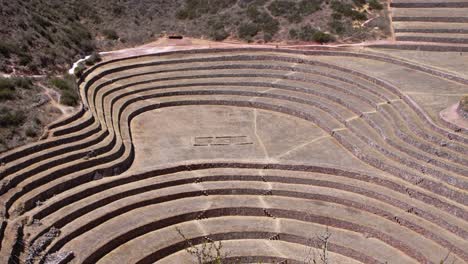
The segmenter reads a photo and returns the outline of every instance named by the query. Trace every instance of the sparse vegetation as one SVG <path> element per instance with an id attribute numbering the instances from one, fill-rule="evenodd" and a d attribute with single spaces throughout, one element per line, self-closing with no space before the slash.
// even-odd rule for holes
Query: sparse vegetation
<path id="1" fill-rule="evenodd" d="M 119 39 L 119 35 L 118 34 L 115 30 L 111 29 L 106 29 L 102 31 L 102 33 L 106 39 L 111 40 L 115 40 Z"/>
<path id="2" fill-rule="evenodd" d="M 0 127 L 18 126 L 22 124 L 26 120 L 26 116 L 24 112 L 19 110 L 14 110 L 10 108 L 5 107 L 1 107 L 3 108 L 0 108 Z"/>
<path id="3" fill-rule="evenodd" d="M 177 11 L 176 15 L 178 19 L 194 19 L 206 14 L 214 14 L 219 13 L 223 9 L 233 6 L 237 2 L 230 0 L 185 0 L 185 4 L 182 8 Z"/>
<path id="4" fill-rule="evenodd" d="M 77 78 L 81 77 L 83 73 L 86 68 L 85 64 L 81 62 L 82 63 L 77 63 L 79 64 L 75 67 L 74 72 L 74 74 Z"/>
<path id="5" fill-rule="evenodd" d="M 302 21 L 304 16 L 310 15 L 316 11 L 320 10 L 321 4 L 325 1 L 321 0 L 304 0 L 297 2 L 289 0 L 275 0 L 267 7 L 273 15 L 279 17 L 283 17 L 287 18 L 289 22 L 298 23 Z"/>
<path id="6" fill-rule="evenodd" d="M 183 233 L 177 226 L 176 230 L 180 236 L 185 240 L 186 246 L 185 251 L 197 259 L 197 264 L 222 264 L 222 260 L 228 256 L 223 250 L 222 242 L 211 241 L 207 239 L 208 238 L 203 239 L 203 243 L 199 246 L 193 244 Z"/>
<path id="7" fill-rule="evenodd" d="M 333 11 L 337 13 L 350 18 L 354 20 L 365 20 L 367 19 L 367 15 L 363 12 L 358 11 L 354 9 L 353 5 L 350 4 L 339 0 L 335 0 L 331 1 L 331 7 Z"/>
<path id="8" fill-rule="evenodd" d="M 459 108 L 464 112 L 468 114 L 468 95 L 465 95 L 460 101 Z"/>
<path id="9" fill-rule="evenodd" d="M 33 85 L 32 80 L 28 78 L 22 77 L 15 77 L 11 78 L 0 78 L 0 101 L 7 100 L 11 100 L 15 98 L 16 89 L 19 88 L 26 89 L 30 89 Z"/>
<path id="10" fill-rule="evenodd" d="M 372 9 L 378 10 L 382 10 L 383 9 L 383 5 L 378 1 L 380 0 L 369 0 L 369 7 Z"/>
<path id="11" fill-rule="evenodd" d="M 239 38 L 249 41 L 251 41 L 252 37 L 253 37 L 257 34 L 259 30 L 258 26 L 254 23 L 242 23 L 244 24 L 240 25 L 238 34 Z"/>
<path id="12" fill-rule="evenodd" d="M 309 25 L 306 25 L 297 30 L 298 29 L 291 29 L 289 32 L 290 38 L 294 39 L 298 39 L 304 41 L 314 41 L 320 43 L 325 43 L 330 42 L 334 40 L 333 36 L 327 33 L 318 30 Z"/>
<path id="13" fill-rule="evenodd" d="M 102 61 L 102 59 L 99 53 L 95 52 L 93 52 L 90 56 L 85 62 L 85 63 L 87 66 L 91 66 L 97 63 Z"/>
<path id="14" fill-rule="evenodd" d="M 53 78 L 50 80 L 50 84 L 55 87 L 59 89 L 61 92 L 61 100 L 60 102 L 65 105 L 72 106 L 76 106 L 79 102 L 79 97 L 77 89 L 75 84 L 75 80 L 73 76 L 68 75 L 63 78 Z"/>

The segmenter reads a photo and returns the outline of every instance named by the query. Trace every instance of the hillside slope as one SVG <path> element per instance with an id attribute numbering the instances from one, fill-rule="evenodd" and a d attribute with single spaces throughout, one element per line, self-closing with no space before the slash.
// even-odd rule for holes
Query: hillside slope
<path id="1" fill-rule="evenodd" d="M 111 0 L 107 1 L 75 0 L 40 0 L 12 1 L 0 0 L 0 72 L 44 73 L 48 70 L 64 70 L 76 59 L 97 50 L 106 50 L 137 45 L 153 40 L 165 33 L 221 40 L 228 38 L 259 42 L 304 41 L 326 42 L 333 41 L 345 41 L 349 42 L 383 38 L 389 33 L 384 1 L 380 3 L 376 0 L 347 0 L 343 1 L 307 0 L 166 0 Z"/>

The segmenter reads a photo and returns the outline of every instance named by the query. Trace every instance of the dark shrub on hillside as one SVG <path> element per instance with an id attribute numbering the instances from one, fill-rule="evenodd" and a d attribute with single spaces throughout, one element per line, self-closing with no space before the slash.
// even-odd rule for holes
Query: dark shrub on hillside
<path id="1" fill-rule="evenodd" d="M 305 25 L 307 26 L 303 26 L 300 30 L 298 36 L 299 39 L 305 41 L 310 41 L 314 40 L 314 35 L 317 31 L 309 25 Z"/>
<path id="2" fill-rule="evenodd" d="M 333 19 L 330 23 L 329 25 L 332 31 L 333 32 L 340 35 L 345 33 L 346 32 L 346 28 L 344 24 L 339 20 Z"/>
<path id="3" fill-rule="evenodd" d="M 305 15 L 308 15 L 319 10 L 321 5 L 324 1 L 325 0 L 303 0 L 298 4 L 299 10 L 300 12 Z"/>
<path id="4" fill-rule="evenodd" d="M 72 90 L 73 88 L 72 84 L 68 81 L 64 79 L 60 78 L 54 78 L 50 80 L 50 83 L 55 87 L 63 91 L 66 90 Z"/>
<path id="5" fill-rule="evenodd" d="M 119 39 L 118 33 L 114 30 L 110 29 L 106 29 L 102 31 L 102 33 L 106 39 L 112 40 L 116 40 Z"/>
<path id="6" fill-rule="evenodd" d="M 275 0 L 267 7 L 273 15 L 278 17 L 279 16 L 287 18 L 289 22 L 298 23 L 303 20 L 303 16 L 306 16 L 314 12 L 319 10 L 323 0 L 302 0 L 299 2 L 288 0 Z"/>
<path id="7" fill-rule="evenodd" d="M 99 53 L 95 52 L 90 55 L 90 56 L 85 62 L 86 65 L 91 66 L 97 63 L 102 61 L 102 59 Z"/>
<path id="8" fill-rule="evenodd" d="M 12 79 L 6 78 L 0 78 L 0 101 L 9 100 L 10 100 L 14 99 L 15 93 L 15 85 Z"/>
<path id="9" fill-rule="evenodd" d="M 352 5 L 347 3 L 343 3 L 342 1 L 337 0 L 333 0 L 331 3 L 331 9 L 337 13 L 341 14 L 354 20 L 365 20 L 367 19 L 367 15 L 356 10 L 354 10 Z"/>
<path id="10" fill-rule="evenodd" d="M 65 105 L 71 106 L 75 106 L 78 105 L 79 99 L 79 97 L 77 93 L 73 91 L 65 90 L 67 91 L 63 91 L 61 97 L 61 103 Z"/>
<path id="11" fill-rule="evenodd" d="M 377 0 L 369 0 L 369 7 L 372 9 L 378 10 L 382 10 L 383 9 L 383 5 Z"/>
<path id="12" fill-rule="evenodd" d="M 221 41 L 225 39 L 229 36 L 229 34 L 225 29 L 224 25 L 223 20 L 222 18 L 215 18 L 217 19 L 212 19 L 208 22 L 210 29 L 209 35 L 211 39 L 218 41 Z"/>
<path id="13" fill-rule="evenodd" d="M 219 12 L 223 9 L 233 6 L 237 2 L 230 0 L 185 0 L 185 4 L 182 8 L 177 11 L 176 16 L 179 19 L 194 19 L 199 17 L 205 14 L 215 14 Z"/>
<path id="14" fill-rule="evenodd" d="M 26 116 L 24 112 L 22 111 L 16 111 L 5 107 L 1 107 L 3 108 L 0 108 L 0 127 L 18 126 L 24 123 Z"/>
<path id="15" fill-rule="evenodd" d="M 0 53 L 3 57 L 8 58 L 10 57 L 10 55 L 17 52 L 17 48 L 13 45 L 9 43 L 2 41 L 0 41 Z"/>
<path id="16" fill-rule="evenodd" d="M 11 78 L 1 78 L 0 76 L 0 90 L 6 90 L 4 89 L 13 90 L 15 89 L 15 85 Z"/>
<path id="17" fill-rule="evenodd" d="M 249 40 L 257 34 L 259 30 L 257 25 L 253 23 L 244 23 L 240 25 L 238 32 L 239 38 L 247 40 Z"/>
<path id="18" fill-rule="evenodd" d="M 320 31 L 316 31 L 313 36 L 313 40 L 320 43 L 327 43 L 333 41 L 334 41 L 334 37 L 331 35 L 327 33 Z"/>
<path id="19" fill-rule="evenodd" d="M 77 78 L 81 77 L 86 68 L 86 67 L 83 63 L 79 63 L 75 68 L 74 70 L 74 74 Z"/>
<path id="20" fill-rule="evenodd" d="M 247 14 L 250 19 L 257 25 L 258 29 L 258 31 L 263 31 L 266 35 L 270 35 L 272 38 L 279 30 L 279 22 L 274 18 L 267 13 L 263 11 L 259 11 L 256 6 L 252 5 L 247 9 Z"/>
<path id="21" fill-rule="evenodd" d="M 31 89 L 33 85 L 33 83 L 31 79 L 26 77 L 15 77 L 11 79 L 14 84 L 16 88 L 17 87 L 25 89 Z"/>
<path id="22" fill-rule="evenodd" d="M 303 41 L 315 41 L 321 43 L 326 43 L 334 40 L 333 36 L 329 34 L 315 29 L 311 26 L 307 25 L 302 27 L 299 30 L 295 29 L 290 29 L 289 33 L 289 37 L 292 39 L 299 39 Z"/>

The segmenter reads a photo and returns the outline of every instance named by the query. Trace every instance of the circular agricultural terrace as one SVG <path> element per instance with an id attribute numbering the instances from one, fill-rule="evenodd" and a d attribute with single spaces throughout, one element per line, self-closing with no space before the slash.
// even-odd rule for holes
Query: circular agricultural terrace
<path id="1" fill-rule="evenodd" d="M 460 264 L 468 261 L 468 136 L 464 121 L 450 122 L 438 115 L 442 110 L 456 103 L 467 90 L 468 79 L 435 68 L 385 55 L 342 48 L 302 48 L 233 47 L 181 50 L 109 59 L 87 70 L 78 82 L 84 106 L 78 113 L 49 126 L 47 138 L 1 155 L 1 200 L 4 205 L 0 257 L 6 263 L 196 263 L 195 257 L 186 251 L 187 241 L 199 248 L 204 242 L 221 241 L 227 263 L 303 263 L 318 246 L 317 240 L 324 231 L 331 234 L 328 246 L 330 263 L 438 263 L 445 258 Z"/>

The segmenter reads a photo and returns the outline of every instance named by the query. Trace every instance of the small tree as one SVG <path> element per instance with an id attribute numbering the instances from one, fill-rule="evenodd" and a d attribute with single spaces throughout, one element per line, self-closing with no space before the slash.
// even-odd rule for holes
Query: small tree
<path id="1" fill-rule="evenodd" d="M 330 263 L 329 260 L 329 242 L 331 235 L 329 231 L 328 227 L 326 227 L 326 231 L 323 233 L 317 236 L 310 246 L 307 253 L 306 254 L 306 258 L 304 259 L 304 263 L 309 264 L 326 264 Z M 317 250 L 318 252 L 318 258 L 317 255 Z"/>
<path id="2" fill-rule="evenodd" d="M 197 264 L 222 264 L 222 260 L 227 256 L 222 250 L 222 244 L 220 241 L 216 242 L 217 241 L 211 241 L 210 239 L 206 238 L 203 239 L 203 243 L 199 246 L 193 244 L 183 233 L 177 226 L 176 229 L 178 234 L 183 238 L 187 245 L 185 250 L 191 255 L 197 259 Z"/>

